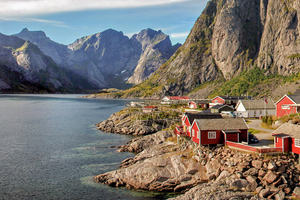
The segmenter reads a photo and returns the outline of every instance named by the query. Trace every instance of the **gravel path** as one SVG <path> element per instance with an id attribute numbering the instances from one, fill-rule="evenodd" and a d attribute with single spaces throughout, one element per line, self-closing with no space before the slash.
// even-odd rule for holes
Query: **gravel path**
<path id="1" fill-rule="evenodd" d="M 254 135 L 259 139 L 259 143 L 255 144 L 252 145 L 255 146 L 268 146 L 273 145 L 273 138 L 272 134 L 273 130 L 272 129 L 268 129 L 261 127 L 261 120 L 251 120 L 249 124 L 248 122 L 248 127 L 254 129 L 261 131 L 261 133 L 258 133 Z"/>

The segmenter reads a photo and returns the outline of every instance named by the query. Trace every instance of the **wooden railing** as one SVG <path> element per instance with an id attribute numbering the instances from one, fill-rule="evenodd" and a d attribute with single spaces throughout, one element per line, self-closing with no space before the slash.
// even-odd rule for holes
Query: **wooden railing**
<path id="1" fill-rule="evenodd" d="M 233 142 L 227 141 L 226 144 L 227 146 L 243 150 L 253 152 L 262 154 L 269 153 L 276 153 L 283 152 L 282 148 L 270 147 L 256 147 L 240 143 Z"/>

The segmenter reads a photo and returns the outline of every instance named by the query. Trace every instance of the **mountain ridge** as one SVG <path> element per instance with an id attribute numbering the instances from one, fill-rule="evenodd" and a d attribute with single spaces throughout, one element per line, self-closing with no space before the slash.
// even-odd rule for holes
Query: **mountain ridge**
<path id="1" fill-rule="evenodd" d="M 151 74 L 164 62 L 168 59 L 179 46 L 178 44 L 173 46 L 169 37 L 160 31 L 156 31 L 148 28 L 143 30 L 139 33 L 134 35 L 130 38 L 123 34 L 123 32 L 110 29 L 77 39 L 72 43 L 68 45 L 63 45 L 52 41 L 43 31 L 30 31 L 25 27 L 20 33 L 13 35 L 22 39 L 30 41 L 41 49 L 43 53 L 50 57 L 61 67 L 75 73 L 88 81 L 92 85 L 96 85 L 99 89 L 104 88 L 113 87 L 120 88 L 129 87 L 129 84 L 134 84 L 139 83 L 147 78 Z M 135 38 L 142 35 L 146 36 L 143 38 Z M 138 66 L 139 70 L 135 70 Z M 131 80 L 127 82 L 128 78 Z"/>
<path id="2" fill-rule="evenodd" d="M 243 0 L 210 0 L 202 13 L 195 23 L 186 41 L 167 62 L 163 65 L 144 82 L 134 87 L 119 94 L 119 96 L 125 97 L 152 97 L 157 98 L 166 95 L 186 95 L 201 87 L 207 86 L 211 87 L 211 92 L 222 85 L 245 72 L 250 71 L 256 67 L 260 68 L 265 78 L 255 84 L 261 84 L 268 79 L 277 80 L 273 85 L 278 86 L 283 83 L 289 76 L 296 77 L 300 70 L 300 57 L 299 30 L 300 2 L 294 1 L 278 1 L 256 0 L 251 1 Z M 227 94 L 240 93 L 236 92 L 245 86 L 235 85 Z M 279 79 L 275 76 L 282 77 Z"/>

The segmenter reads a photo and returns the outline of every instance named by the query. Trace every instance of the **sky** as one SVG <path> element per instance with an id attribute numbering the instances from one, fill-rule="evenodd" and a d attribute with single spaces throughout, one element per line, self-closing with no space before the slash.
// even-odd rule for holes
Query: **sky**
<path id="1" fill-rule="evenodd" d="M 43 31 L 54 41 L 64 44 L 69 44 L 82 37 L 103 31 L 110 28 L 121 31 L 126 35 L 130 37 L 143 29 L 150 28 L 156 30 L 160 30 L 169 35 L 173 44 L 178 43 L 183 43 L 188 35 L 195 22 L 205 7 L 207 0 L 0 0 L 0 33 L 11 35 L 19 32 L 25 27 L 32 31 L 39 30 Z"/>

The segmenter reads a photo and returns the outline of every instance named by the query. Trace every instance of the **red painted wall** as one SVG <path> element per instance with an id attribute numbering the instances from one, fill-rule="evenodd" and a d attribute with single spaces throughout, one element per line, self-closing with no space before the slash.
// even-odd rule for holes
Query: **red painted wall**
<path id="1" fill-rule="evenodd" d="M 291 146 L 292 142 L 291 138 L 287 137 L 289 138 L 283 138 L 284 148 L 284 152 L 290 152 L 291 150 Z"/>
<path id="2" fill-rule="evenodd" d="M 193 141 L 198 144 L 199 144 L 199 140 L 198 137 L 200 136 L 197 136 L 201 133 L 200 132 L 196 124 L 197 123 L 194 123 L 192 129 L 193 131 L 194 129 L 195 134 L 193 138 L 192 136 L 192 141 Z"/>
<path id="3" fill-rule="evenodd" d="M 212 102 L 212 103 L 225 104 L 225 100 L 219 97 L 217 97 L 213 99 Z"/>
<path id="4" fill-rule="evenodd" d="M 282 138 L 276 137 L 275 138 L 276 142 L 275 140 L 275 147 L 280 148 L 282 148 L 282 143 L 283 145 L 282 140 Z"/>
<path id="5" fill-rule="evenodd" d="M 184 122 L 184 126 L 188 127 L 186 129 L 186 131 L 188 136 L 191 137 L 191 132 L 190 134 L 189 128 L 191 125 L 189 122 L 188 118 L 186 117 Z"/>
<path id="6" fill-rule="evenodd" d="M 293 104 L 295 103 L 288 98 L 289 97 L 284 97 L 281 101 L 276 104 L 276 116 L 278 117 L 282 117 L 286 115 L 297 113 L 297 109 L 296 107 L 292 107 L 291 108 L 291 105 L 289 109 L 282 109 L 282 105 L 286 105 Z"/>
<path id="7" fill-rule="evenodd" d="M 231 134 L 226 134 L 226 139 L 227 141 L 238 142 L 238 133 L 229 133 Z"/>
<path id="8" fill-rule="evenodd" d="M 211 130 L 209 131 L 201 131 L 201 143 L 202 145 L 215 144 L 224 144 L 224 135 L 221 131 L 217 130 L 218 131 Z M 216 132 L 216 139 L 208 139 L 208 132 L 209 132 L 212 131 Z"/>
<path id="9" fill-rule="evenodd" d="M 292 143 L 291 141 L 292 145 L 292 149 L 291 149 L 293 153 L 300 154 L 300 148 L 295 146 L 295 138 L 292 138 Z"/>

